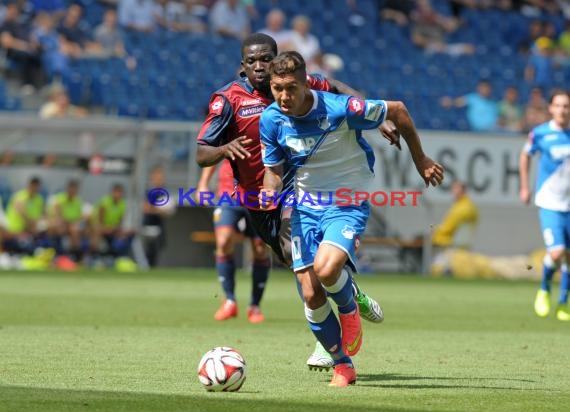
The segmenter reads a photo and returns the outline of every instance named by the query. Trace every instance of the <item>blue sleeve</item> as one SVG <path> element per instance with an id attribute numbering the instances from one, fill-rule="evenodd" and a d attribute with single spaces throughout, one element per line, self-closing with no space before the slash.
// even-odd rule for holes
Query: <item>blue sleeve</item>
<path id="1" fill-rule="evenodd" d="M 524 147 L 524 151 L 529 155 L 533 155 L 539 151 L 541 150 L 540 145 L 540 135 L 535 132 L 535 130 L 533 130 L 529 133 L 528 138 L 528 140 Z"/>
<path id="2" fill-rule="evenodd" d="M 265 110 L 260 117 L 260 134 L 263 162 L 265 166 L 276 166 L 285 162 L 286 158 L 286 155 L 283 149 L 278 142 L 278 133 L 279 131 L 273 116 L 271 114 L 272 110 Z"/>
<path id="3" fill-rule="evenodd" d="M 382 123 L 385 121 L 387 114 L 387 103 L 383 100 L 364 100 L 354 97 L 345 96 L 345 108 L 348 125 L 350 129 L 357 129 L 364 130 L 377 128 Z"/>
<path id="4" fill-rule="evenodd" d="M 225 96 L 218 94 L 212 96 L 210 101 L 208 114 L 198 134 L 198 144 L 206 145 L 218 147 L 228 142 L 226 140 L 227 129 L 233 118 L 233 111 L 231 105 Z"/>

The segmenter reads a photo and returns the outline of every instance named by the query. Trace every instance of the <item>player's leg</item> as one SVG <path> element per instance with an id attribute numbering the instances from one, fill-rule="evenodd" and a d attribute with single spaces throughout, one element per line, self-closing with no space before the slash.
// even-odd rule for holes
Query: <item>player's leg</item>
<path id="1" fill-rule="evenodd" d="M 240 216 L 230 207 L 221 207 L 214 210 L 213 218 L 216 247 L 215 251 L 216 267 L 219 279 L 225 298 L 221 305 L 214 315 L 214 319 L 219 320 L 226 320 L 237 316 L 238 310 L 235 295 L 235 273 L 236 269 L 234 259 L 234 248 L 236 236 L 236 231 L 235 227 Z"/>
<path id="2" fill-rule="evenodd" d="M 264 293 L 268 278 L 271 262 L 269 256 L 268 249 L 262 239 L 254 232 L 249 221 L 248 226 L 251 230 L 246 230 L 246 235 L 250 237 L 253 255 L 252 278 L 252 290 L 250 304 L 247 315 L 248 319 L 251 323 L 259 323 L 264 321 L 264 316 L 260 309 L 260 304 Z"/>
<path id="3" fill-rule="evenodd" d="M 570 212 L 563 212 L 561 215 L 564 237 L 565 251 L 562 264 L 561 265 L 560 292 L 556 315 L 557 319 L 563 321 L 570 321 L 570 307 L 568 303 L 568 297 L 570 285 L 570 276 L 568 271 L 568 267 L 570 264 Z"/>
<path id="4" fill-rule="evenodd" d="M 349 271 L 343 267 L 347 264 L 356 270 L 356 250 L 365 229 L 369 214 L 368 204 L 358 207 L 354 206 L 346 207 L 334 207 L 326 209 L 320 220 L 320 231 L 322 235 L 322 240 L 315 258 L 315 271 L 329 294 L 337 304 L 339 308 L 339 315 L 343 331 L 343 344 L 348 354 L 352 356 L 358 352 L 362 342 L 362 330 L 357 305 L 353 296 L 352 281 Z"/>
<path id="5" fill-rule="evenodd" d="M 305 309 L 305 316 L 308 322 L 309 327 L 317 340 L 322 346 L 333 360 L 334 370 L 332 379 L 330 385 L 342 387 L 355 383 L 356 379 L 356 373 L 351 359 L 345 352 L 342 345 L 341 329 L 338 321 L 327 298 L 326 293 L 320 281 L 311 267 L 300 270 L 297 274 L 297 279 L 301 284 Z"/>
<path id="6" fill-rule="evenodd" d="M 546 317 L 550 312 L 551 304 L 550 299 L 551 283 L 553 275 L 560 265 L 565 250 L 564 239 L 564 232 L 561 223 L 561 216 L 559 212 L 540 208 L 539 215 L 543 237 L 547 251 L 543 261 L 543 273 L 540 287 L 535 297 L 534 308 L 536 314 L 540 317 Z"/>
<path id="7" fill-rule="evenodd" d="M 384 315 L 380 305 L 376 300 L 366 294 L 358 285 L 351 272 L 352 272 L 347 265 L 347 270 L 351 276 L 351 280 L 353 284 L 353 289 L 355 298 L 359 307 L 359 312 L 361 317 L 366 320 L 375 323 L 381 323 L 384 319 Z M 281 222 L 279 228 L 279 234 L 280 248 L 284 256 L 288 257 L 291 256 L 291 225 L 290 221 L 292 207 L 283 207 L 281 213 Z M 309 366 L 315 363 L 313 360 L 323 359 L 323 351 L 318 342 L 314 352 L 310 357 L 308 361 Z"/>

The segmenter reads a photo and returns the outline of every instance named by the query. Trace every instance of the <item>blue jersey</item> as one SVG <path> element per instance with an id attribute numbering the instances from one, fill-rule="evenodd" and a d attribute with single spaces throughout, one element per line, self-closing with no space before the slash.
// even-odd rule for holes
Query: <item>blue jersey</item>
<path id="1" fill-rule="evenodd" d="M 344 189 L 342 201 L 346 201 L 347 193 L 351 193 L 354 201 L 354 192 L 367 190 L 373 177 L 374 155 L 373 150 L 362 136 L 361 130 L 377 128 L 387 117 L 387 103 L 382 100 L 362 100 L 354 97 L 313 91 L 314 105 L 306 115 L 298 117 L 285 115 L 275 102 L 262 113 L 260 121 L 260 132 L 263 149 L 263 161 L 266 166 L 274 166 L 285 163 L 293 176 L 297 202 L 302 205 L 319 207 L 319 204 L 309 205 L 306 200 L 311 199 L 316 202 L 323 197 L 332 204 L 341 200 L 335 195 L 339 189 Z"/>
<path id="2" fill-rule="evenodd" d="M 542 208 L 557 211 L 570 211 L 570 129 L 560 129 L 552 121 L 540 125 L 533 129 L 529 135 L 529 140 L 524 149 L 528 155 L 533 155 L 538 152 L 541 152 L 536 189 L 535 204 Z"/>

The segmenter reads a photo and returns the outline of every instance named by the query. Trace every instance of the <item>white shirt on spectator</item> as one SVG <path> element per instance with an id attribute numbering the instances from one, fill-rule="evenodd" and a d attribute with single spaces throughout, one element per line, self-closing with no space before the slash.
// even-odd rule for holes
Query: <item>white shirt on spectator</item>
<path id="1" fill-rule="evenodd" d="M 141 30 L 149 30 L 154 28 L 155 24 L 154 12 L 155 10 L 155 5 L 153 0 L 120 0 L 118 10 L 118 19 L 121 26 L 126 27 L 130 27 Z"/>
<path id="2" fill-rule="evenodd" d="M 230 6 L 227 0 L 218 0 L 210 11 L 210 21 L 211 27 L 214 32 L 217 32 L 221 29 L 231 32 L 235 36 L 241 38 L 245 32 L 249 32 L 250 24 L 247 9 L 239 2 L 234 9 Z"/>

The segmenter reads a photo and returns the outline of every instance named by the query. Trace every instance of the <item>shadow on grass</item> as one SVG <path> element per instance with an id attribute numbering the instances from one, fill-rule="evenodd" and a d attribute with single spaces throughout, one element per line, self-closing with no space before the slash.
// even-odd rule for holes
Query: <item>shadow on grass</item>
<path id="1" fill-rule="evenodd" d="M 207 393 L 182 395 L 178 394 L 161 394 L 132 392 L 98 391 L 63 389 L 37 388 L 17 386 L 0 386 L 0 411 L 60 412 L 103 411 L 139 412 L 174 411 L 203 412 L 225 411 L 238 412 L 295 412 L 299 411 L 326 412 L 346 407 L 343 403 L 327 400 L 320 402 L 313 402 L 297 400 L 252 399 L 252 393 L 243 392 L 231 393 Z M 380 405 L 376 408 L 365 408 L 372 411 L 403 412 L 419 411 L 418 409 L 400 408 L 387 408 Z"/>
<path id="2" fill-rule="evenodd" d="M 468 384 L 464 381 L 491 381 L 498 382 L 505 381 L 509 382 L 534 383 L 535 380 L 506 378 L 476 377 L 471 378 L 467 377 L 457 378 L 451 377 L 423 376 L 394 374 L 358 374 L 358 380 L 361 386 L 372 387 L 411 389 L 466 389 L 464 388 L 479 389 L 512 390 L 536 390 L 545 391 L 545 389 L 538 389 L 524 388 L 520 386 L 497 386 L 484 383 L 480 385 Z M 396 382 L 405 382 L 412 381 L 456 381 L 456 384 L 434 383 L 421 383 L 413 384 Z"/>

